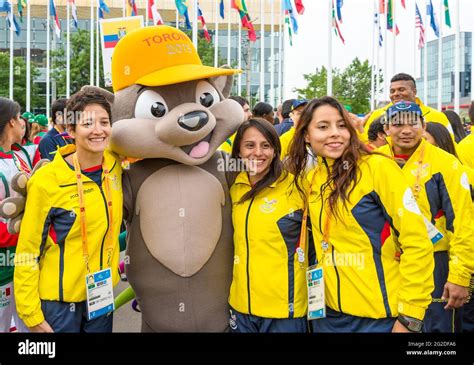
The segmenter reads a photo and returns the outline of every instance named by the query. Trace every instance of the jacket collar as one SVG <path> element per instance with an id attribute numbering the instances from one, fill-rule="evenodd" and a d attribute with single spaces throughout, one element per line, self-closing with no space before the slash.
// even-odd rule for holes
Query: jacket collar
<path id="1" fill-rule="evenodd" d="M 245 171 L 243 171 L 239 173 L 234 183 L 235 184 L 243 184 L 247 185 L 251 187 L 251 184 L 249 180 L 248 173 Z M 276 182 L 274 182 L 268 187 L 272 188 L 276 187 Z"/>
<path id="2" fill-rule="evenodd" d="M 66 156 L 76 152 L 76 146 L 73 144 L 69 144 L 59 148 L 56 153 L 52 163 L 56 164 L 55 165 L 55 169 L 57 180 L 59 185 L 63 185 L 76 183 L 76 179 L 74 171 L 69 167 L 68 163 L 64 159 Z M 117 162 L 115 158 L 107 148 L 104 152 L 104 161 L 103 165 L 111 172 L 113 171 L 116 166 L 116 162 Z M 83 176 L 85 181 L 92 181 L 87 176 Z"/>

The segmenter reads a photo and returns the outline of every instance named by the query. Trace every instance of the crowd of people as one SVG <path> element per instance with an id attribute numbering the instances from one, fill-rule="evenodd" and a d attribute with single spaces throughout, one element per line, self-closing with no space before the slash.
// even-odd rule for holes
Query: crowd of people
<path id="1" fill-rule="evenodd" d="M 233 159 L 243 161 L 244 168 L 234 173 L 230 190 L 234 236 L 234 271 L 229 296 L 231 332 L 474 332 L 474 304 L 471 300 L 474 267 L 474 137 L 465 130 L 458 115 L 450 110 L 441 112 L 423 104 L 417 95 L 415 80 L 408 74 L 396 74 L 390 82 L 390 103 L 361 117 L 352 114 L 335 98 L 324 96 L 310 100 L 290 98 L 276 108 L 263 101 L 253 106 L 242 96 L 229 97 L 241 105 L 245 120 L 238 129 L 220 148 Z M 109 103 L 100 93 L 85 90 L 53 103 L 50 123 L 44 115 L 21 114 L 20 104 L 0 97 L 0 199 L 25 196 L 26 186 L 18 172 L 29 178 L 25 209 L 19 234 L 11 234 L 16 219 L 0 218 L 0 255 L 13 258 L 0 267 L 0 332 L 10 332 L 13 322 L 19 332 L 111 332 L 113 315 L 107 312 L 90 319 L 89 277 L 108 270 L 111 287 L 118 282 L 119 246 L 118 239 L 122 225 L 121 161 L 108 151 L 112 117 Z M 42 158 L 53 161 L 44 167 L 36 166 Z M 474 102 L 469 109 L 470 120 L 474 124 Z M 318 275 L 318 290 L 309 278 Z"/>

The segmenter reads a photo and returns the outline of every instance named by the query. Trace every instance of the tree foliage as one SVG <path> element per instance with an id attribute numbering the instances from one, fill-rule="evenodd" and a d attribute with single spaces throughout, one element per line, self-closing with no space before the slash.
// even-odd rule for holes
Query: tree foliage
<path id="1" fill-rule="evenodd" d="M 14 57 L 14 80 L 13 99 L 19 103 L 24 111 L 26 104 L 26 63 L 23 57 Z M 9 71 L 10 57 L 9 53 L 0 53 L 0 96 L 9 98 Z M 43 98 L 39 97 L 39 88 L 37 84 L 32 81 L 39 76 L 40 72 L 32 63 L 30 71 L 31 75 L 30 104 L 32 109 L 43 107 L 44 103 Z"/>
<path id="2" fill-rule="evenodd" d="M 367 59 L 363 63 L 356 57 L 347 68 L 342 71 L 336 68 L 332 71 L 333 91 L 333 96 L 343 104 L 350 107 L 354 113 L 358 114 L 367 113 L 370 109 L 371 83 L 371 67 Z M 326 95 L 327 85 L 327 69 L 323 66 L 321 69 L 317 68 L 315 73 L 303 75 L 308 85 L 304 88 L 298 89 L 293 89 L 298 93 L 298 97 L 310 99 Z M 379 70 L 379 77 L 380 87 L 383 83 L 383 78 L 381 70 Z"/>

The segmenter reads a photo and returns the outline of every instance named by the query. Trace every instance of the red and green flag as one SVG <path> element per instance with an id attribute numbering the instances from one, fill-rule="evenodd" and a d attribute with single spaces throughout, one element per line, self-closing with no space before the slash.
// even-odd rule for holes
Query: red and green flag
<path id="1" fill-rule="evenodd" d="M 387 30 L 393 32 L 394 23 L 393 20 L 393 0 L 388 0 L 387 9 Z M 395 24 L 395 35 L 397 35 L 400 33 L 399 30 L 398 26 Z"/>
<path id="2" fill-rule="evenodd" d="M 241 21 L 242 27 L 247 29 L 248 31 L 249 40 L 253 42 L 255 42 L 257 38 L 256 35 L 254 28 L 250 20 L 250 18 L 245 2 L 245 0 L 232 0 L 231 5 L 232 8 L 236 9 L 239 13 L 239 14 Z"/>

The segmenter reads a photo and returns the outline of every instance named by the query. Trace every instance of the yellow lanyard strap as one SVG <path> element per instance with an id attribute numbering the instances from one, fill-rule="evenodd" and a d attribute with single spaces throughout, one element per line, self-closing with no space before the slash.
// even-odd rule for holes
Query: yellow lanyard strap
<path id="1" fill-rule="evenodd" d="M 420 181 L 423 168 L 423 162 L 424 156 L 425 146 L 422 146 L 420 153 L 417 170 L 416 177 L 415 185 L 413 187 L 413 193 L 416 200 L 418 199 L 420 191 L 421 191 L 421 185 Z"/>
<path id="2" fill-rule="evenodd" d="M 84 198 L 84 191 L 81 171 L 77 156 L 77 152 L 73 156 L 74 167 L 77 181 L 78 196 L 80 213 L 80 218 L 81 232 L 83 256 L 86 266 L 88 272 L 90 273 L 87 231 L 86 210 Z M 106 235 L 106 247 L 108 254 L 108 258 L 107 265 L 110 266 L 110 261 L 113 248 L 113 241 L 112 232 L 113 223 L 112 204 L 109 179 L 109 170 L 103 167 L 104 173 L 105 177 L 104 177 L 107 199 L 107 210 L 109 221 L 109 226 Z"/>
<path id="3" fill-rule="evenodd" d="M 307 200 L 304 211 L 302 221 L 302 225 L 300 233 L 299 243 L 299 247 L 302 251 L 305 259 L 306 257 L 307 234 L 307 220 L 309 208 L 310 195 L 312 190 L 312 185 L 314 184 L 315 178 L 317 171 L 317 167 L 315 170 L 306 194 Z M 304 261 L 299 263 L 302 268 L 304 265 L 305 260 Z"/>

